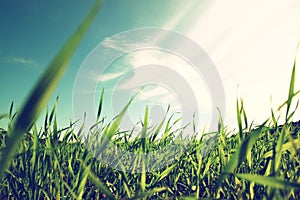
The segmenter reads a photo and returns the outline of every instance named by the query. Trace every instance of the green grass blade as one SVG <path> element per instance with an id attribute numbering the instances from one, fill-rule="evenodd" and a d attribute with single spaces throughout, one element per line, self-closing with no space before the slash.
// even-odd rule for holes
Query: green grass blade
<path id="1" fill-rule="evenodd" d="M 168 109 L 163 119 L 157 127 L 151 138 L 151 141 L 154 142 L 158 135 L 160 131 L 161 131 L 163 126 L 165 122 L 168 111 Z"/>
<path id="2" fill-rule="evenodd" d="M 117 132 L 121 123 L 122 120 L 125 114 L 135 97 L 137 93 L 129 100 L 129 101 L 122 110 L 119 114 L 114 120 L 111 125 L 107 125 L 103 133 L 101 141 L 102 141 L 100 145 L 99 144 L 99 148 L 95 153 L 95 157 L 98 157 L 100 154 L 105 148 L 109 143 L 112 138 Z M 93 141 L 88 141 L 91 142 L 95 142 Z"/>
<path id="3" fill-rule="evenodd" d="M 244 105 L 243 100 L 241 100 L 242 104 L 242 111 L 244 120 L 245 128 L 248 129 L 248 120 Z"/>
<path id="4" fill-rule="evenodd" d="M 276 174 L 279 169 L 281 164 L 282 152 L 282 148 L 284 140 L 286 136 L 286 134 L 285 134 L 288 130 L 288 129 L 285 125 L 281 131 L 280 133 L 279 131 L 279 138 L 276 145 L 275 149 L 276 153 L 275 158 L 273 161 L 274 161 L 274 173 Z"/>
<path id="5" fill-rule="evenodd" d="M 282 145 L 281 151 L 282 153 L 288 150 L 290 150 L 294 148 L 295 152 L 298 149 L 300 149 L 300 141 L 299 139 L 295 139 L 293 140 L 288 142 Z M 267 158 L 272 156 L 273 155 L 273 151 L 271 150 L 267 152 L 261 157 L 263 158 Z"/>
<path id="6" fill-rule="evenodd" d="M 72 56 L 77 46 L 95 17 L 101 6 L 103 1 L 101 0 L 97 0 L 95 4 L 84 21 L 80 24 L 78 28 L 72 36 L 66 43 L 49 65 L 46 70 L 40 78 L 27 99 L 20 112 L 12 131 L 11 137 L 7 141 L 7 145 L 2 154 L 0 162 L 0 176 L 2 176 L 4 172 L 8 167 L 15 151 L 24 133 L 31 127 L 38 117 L 42 110 L 45 106 L 65 72 L 68 66 Z"/>
<path id="7" fill-rule="evenodd" d="M 284 103 L 279 106 L 277 110 L 279 111 L 280 110 L 286 105 L 288 104 L 288 100 L 287 99 Z M 300 94 L 300 90 L 299 90 L 295 92 L 293 96 L 293 98 L 299 94 Z"/>
<path id="8" fill-rule="evenodd" d="M 161 172 L 159 176 L 157 176 L 157 180 L 154 182 L 159 182 L 160 181 L 171 173 L 173 169 L 177 166 L 177 163 L 174 164 L 168 167 L 162 172 Z"/>
<path id="9" fill-rule="evenodd" d="M 261 176 L 263 175 L 249 174 L 235 174 L 236 177 L 249 181 L 252 181 L 258 184 L 259 184 L 275 188 L 288 189 L 293 189 L 300 190 L 300 184 L 279 179 L 280 178 Z"/>
<path id="10" fill-rule="evenodd" d="M 267 122 L 266 120 L 261 126 L 250 133 L 249 135 L 242 143 L 238 148 L 229 161 L 221 175 L 218 181 L 218 189 L 221 185 L 221 184 L 224 180 L 229 174 L 233 173 L 234 169 L 238 167 L 238 166 L 246 156 L 251 150 L 252 147 L 258 138 L 262 131 L 264 126 Z"/>
<path id="11" fill-rule="evenodd" d="M 290 84 L 289 92 L 288 97 L 287 107 L 286 114 L 286 120 L 287 120 L 289 112 L 293 97 L 294 97 L 294 92 L 295 78 L 296 62 L 294 62 L 294 64 L 291 77 Z"/>
<path id="12" fill-rule="evenodd" d="M 13 112 L 14 102 L 12 101 L 9 111 L 9 118 L 12 119 L 13 119 Z"/>
<path id="13" fill-rule="evenodd" d="M 288 116 L 286 120 L 287 122 L 291 122 L 289 121 L 293 119 L 292 118 L 297 110 L 297 109 L 299 105 L 299 100 L 298 100 L 294 109 Z"/>
<path id="14" fill-rule="evenodd" d="M 144 154 L 146 151 L 147 146 L 146 145 L 146 137 L 148 128 L 149 116 L 149 110 L 147 105 L 145 112 L 144 121 L 141 134 L 141 141 L 142 153 L 144 153 L 140 156 L 142 156 L 142 170 L 140 184 L 141 188 L 141 192 L 144 192 L 146 188 L 146 167 L 147 163 L 146 158 Z"/>
<path id="15" fill-rule="evenodd" d="M 289 115 L 289 113 L 293 98 L 300 93 L 300 91 L 299 89 L 296 93 L 294 90 L 295 84 L 296 68 L 296 56 L 295 59 L 292 71 L 290 82 L 289 88 L 288 99 L 277 109 L 279 110 L 284 106 L 286 105 L 287 106 L 285 120 L 287 124 L 288 122 L 291 117 L 291 115 Z"/>
<path id="16" fill-rule="evenodd" d="M 97 120 L 96 121 L 98 122 L 100 118 L 102 110 L 104 97 L 104 87 L 101 92 L 99 104 L 98 109 L 97 116 Z"/>
<path id="17" fill-rule="evenodd" d="M 142 147 L 142 151 L 145 152 L 146 152 L 146 137 L 148 128 L 149 116 L 149 110 L 147 105 L 145 112 L 144 121 L 142 131 L 141 137 Z"/>
<path id="18" fill-rule="evenodd" d="M 49 125 L 52 123 L 56 112 L 58 101 L 59 97 L 57 97 L 53 108 L 50 114 L 49 119 Z"/>
<path id="19" fill-rule="evenodd" d="M 87 166 L 83 161 L 83 167 L 87 174 L 90 178 L 91 180 L 95 185 L 101 192 L 102 193 L 106 195 L 109 199 L 115 199 L 115 197 L 114 196 L 101 180 L 92 172 L 89 166 Z"/>
<path id="20" fill-rule="evenodd" d="M 108 139 L 111 139 L 112 137 L 116 132 L 119 128 L 119 124 L 120 125 L 123 118 L 125 114 L 128 109 L 134 98 L 133 96 L 128 103 L 126 105 L 115 119 L 114 121 L 109 128 L 106 137 L 108 137 Z"/>
<path id="21" fill-rule="evenodd" d="M 241 143 L 242 139 L 242 132 L 243 134 L 242 125 L 242 120 L 241 113 L 241 109 L 239 105 L 239 100 L 237 100 L 236 105 L 237 119 L 238 123 L 239 135 L 238 140 L 239 138 L 239 143 Z"/>

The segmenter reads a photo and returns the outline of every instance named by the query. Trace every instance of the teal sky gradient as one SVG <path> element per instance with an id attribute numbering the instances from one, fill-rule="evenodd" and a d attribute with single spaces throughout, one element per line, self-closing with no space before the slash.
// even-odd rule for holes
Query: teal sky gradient
<path id="1" fill-rule="evenodd" d="M 236 127 L 236 99 L 241 96 L 244 100 L 248 119 L 260 123 L 269 117 L 271 108 L 275 109 L 286 100 L 288 91 L 290 75 L 297 46 L 300 40 L 300 0 L 264 0 L 248 0 L 244 1 L 236 0 L 185 0 L 104 0 L 103 6 L 89 30 L 76 50 L 69 68 L 48 104 L 51 108 L 57 95 L 61 96 L 58 105 L 58 120 L 61 126 L 65 125 L 73 117 L 72 104 L 73 85 L 78 71 L 84 60 L 93 49 L 107 38 L 124 31 L 137 28 L 152 27 L 164 28 L 177 31 L 191 39 L 204 49 L 215 64 L 223 82 L 226 98 L 226 113 L 223 113 L 225 123 L 232 127 Z M 94 2 L 93 0 L 55 0 L 51 1 L 41 0 L 29 0 L 23 1 L 9 0 L 0 2 L 0 114 L 8 112 L 12 100 L 19 109 L 28 93 L 48 64 L 87 14 Z M 299 63 L 297 69 L 295 89 L 299 89 Z M 295 118 L 300 120 L 300 114 L 296 111 Z M 275 114 L 284 116 L 283 111 Z M 0 120 L 0 126 L 4 123 Z"/>
<path id="2" fill-rule="evenodd" d="M 60 0 L 49 1 L 41 0 L 36 0 L 20 1 L 12 0 L 10 1 L 1 1 L 0 6 L 0 22 L 1 26 L 0 37 L 0 89 L 1 93 L 0 100 L 0 113 L 7 113 L 12 100 L 19 108 L 30 90 L 47 65 L 86 15 L 95 1 L 90 1 L 76 0 L 72 1 Z M 52 98 L 49 104 L 50 108 L 54 103 L 55 97 L 59 94 L 58 116 L 59 122 L 67 122 L 72 116 L 72 98 L 73 84 L 75 80 L 76 74 L 82 62 L 92 49 L 107 37 L 129 29 L 147 27 L 159 27 L 164 28 L 180 11 L 187 4 L 180 0 L 165 1 L 157 0 L 145 1 L 147 0 L 137 1 L 109 0 L 105 1 L 101 10 L 91 27 L 73 56 L 70 66 L 66 74 L 61 81 Z M 181 22 L 172 27 L 175 30 L 184 32 L 193 12 L 189 12 Z"/>

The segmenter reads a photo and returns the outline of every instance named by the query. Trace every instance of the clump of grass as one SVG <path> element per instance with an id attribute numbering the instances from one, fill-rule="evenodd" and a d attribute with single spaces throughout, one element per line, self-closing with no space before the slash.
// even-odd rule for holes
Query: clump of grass
<path id="1" fill-rule="evenodd" d="M 7 114 L 0 114 L 0 120 L 7 118 L 7 127 L 0 127 L 0 147 L 1 153 L 0 170 L 1 174 L 0 195 L 2 199 L 157 199 L 188 199 L 211 198 L 238 199 L 300 199 L 300 122 L 292 123 L 293 116 L 298 112 L 297 107 L 292 110 L 292 103 L 300 92 L 295 90 L 295 64 L 293 68 L 287 101 L 278 108 L 286 108 L 285 123 L 280 127 L 272 109 L 270 118 L 260 125 L 249 124 L 242 100 L 237 102 L 238 133 L 228 131 L 220 116 L 218 136 L 209 143 L 209 138 L 204 135 L 200 138 L 194 137 L 190 138 L 187 144 L 182 142 L 182 138 L 176 137 L 169 120 L 164 118 L 160 124 L 156 127 L 149 126 L 149 113 L 146 107 L 144 119 L 140 122 L 142 126 L 141 137 L 130 137 L 130 132 L 121 131 L 120 123 L 132 100 L 125 107 L 113 121 L 107 123 L 101 116 L 103 100 L 103 91 L 101 95 L 96 124 L 90 129 L 88 134 L 80 134 L 75 131 L 74 127 L 77 122 L 70 122 L 69 126 L 62 128 L 58 128 L 56 114 L 56 103 L 51 111 L 46 113 L 43 127 L 37 127 L 35 120 L 45 105 L 66 69 L 71 56 L 79 42 L 101 5 L 102 1 L 97 0 L 95 5 L 87 17 L 50 65 L 28 98 L 20 112 L 15 113 L 13 102 Z M 154 160 L 149 160 L 145 157 L 146 153 L 165 151 L 167 145 L 169 156 L 164 156 Z M 111 155 L 115 155 L 115 169 L 100 161 Z M 125 152 L 132 152 L 137 155 L 134 159 L 130 160 Z M 86 135 L 89 142 L 85 143 L 79 135 Z M 202 151 L 210 145 L 210 150 L 205 155 Z M 177 148 L 171 147 L 183 147 L 182 151 L 176 152 Z M 162 137 L 156 137 L 160 132 L 164 133 Z M 164 167 L 156 167 L 164 161 Z M 180 133 L 185 128 L 176 130 Z"/>
<path id="2" fill-rule="evenodd" d="M 227 130 L 220 116 L 218 138 L 211 144 L 211 150 L 206 154 L 202 154 L 202 150 L 209 145 L 204 134 L 201 138 L 192 137 L 178 157 L 161 158 L 170 160 L 164 167 L 151 170 L 145 161 L 142 153 L 160 150 L 178 140 L 175 133 L 168 133 L 171 127 L 166 118 L 158 127 L 149 127 L 149 115 L 146 109 L 142 125 L 141 137 L 130 137 L 130 132 L 125 132 L 120 129 L 120 122 L 130 103 L 122 111 L 112 122 L 106 122 L 101 116 L 102 105 L 99 105 L 98 118 L 88 135 L 92 143 L 84 143 L 74 128 L 76 122 L 72 123 L 67 127 L 61 128 L 57 127 L 56 112 L 56 103 L 51 111 L 46 113 L 44 126 L 39 128 L 34 124 L 21 140 L 15 155 L 0 184 L 0 196 L 7 199 L 14 198 L 23 199 L 131 199 L 184 198 L 188 199 L 209 198 L 242 199 L 300 199 L 300 136 L 300 122 L 291 122 L 293 116 L 296 110 L 287 109 L 286 123 L 280 126 L 272 110 L 270 118 L 260 125 L 248 125 L 246 111 L 240 101 L 237 107 L 239 127 L 238 133 L 233 133 Z M 9 131 L 16 118 L 12 104 L 8 114 L 0 115 L 8 119 L 8 128 L 2 127 L 0 131 L 1 153 L 7 144 Z M 111 155 L 120 155 L 115 161 L 115 169 L 100 161 Z M 124 151 L 136 153 L 137 157 L 132 162 L 121 152 L 116 150 L 115 145 Z M 288 96 L 294 98 L 298 92 L 290 88 Z M 97 151 L 97 155 L 90 149 L 90 144 L 99 144 L 94 148 L 102 151 Z M 291 80 L 291 86 L 295 80 L 295 67 L 294 67 Z M 155 161 L 159 164 L 163 160 L 151 160 L 151 166 L 156 166 Z M 163 132 L 163 137 L 156 137 L 157 132 Z M 294 100 L 284 102 L 286 107 Z M 124 170 L 130 167 L 132 171 Z M 96 142 L 92 138 L 101 140 Z M 102 97 L 99 104 L 103 103 Z"/>

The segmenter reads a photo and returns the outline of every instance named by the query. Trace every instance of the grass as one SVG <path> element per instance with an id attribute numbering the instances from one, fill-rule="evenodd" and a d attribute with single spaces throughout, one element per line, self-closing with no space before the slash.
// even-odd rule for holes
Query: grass
<path id="1" fill-rule="evenodd" d="M 2 178 L 0 185 L 0 196 L 4 199 L 110 199 L 155 199 L 160 198 L 185 199 L 212 198 L 241 199 L 300 199 L 300 158 L 299 154 L 300 140 L 300 122 L 288 122 L 280 126 L 271 118 L 265 123 L 247 130 L 243 124 L 242 133 L 233 134 L 227 130 L 220 118 L 220 125 L 219 136 L 209 152 L 205 155 L 201 153 L 203 146 L 206 147 L 207 143 L 203 138 L 192 138 L 182 155 L 174 159 L 164 167 L 158 170 L 149 170 L 147 165 L 142 165 L 140 172 L 114 169 L 99 161 L 78 136 L 74 129 L 75 124 L 71 122 L 68 127 L 58 129 L 56 118 L 56 104 L 53 109 L 46 113 L 44 125 L 40 129 L 35 125 L 28 131 L 26 131 L 5 174 Z M 152 139 L 159 128 L 148 127 L 148 112 L 146 112 L 141 133 L 148 136 L 144 138 L 131 138 L 129 133 L 125 134 L 120 129 L 119 124 L 122 119 L 122 113 L 114 121 L 107 123 L 100 116 L 96 126 L 90 130 L 89 139 L 95 138 L 100 139 L 99 146 L 103 148 L 97 155 L 100 159 L 110 155 L 117 155 L 121 152 L 108 145 L 107 139 L 104 135 L 109 137 L 109 141 L 125 150 L 132 152 L 144 152 L 163 149 L 167 145 L 171 145 L 176 139 L 173 133 L 168 135 L 167 122 L 159 129 L 168 136 Z M 5 148 L 10 137 L 9 129 L 16 117 L 12 104 L 9 112 L 5 116 L 9 121 L 7 126 L 0 129 L 1 152 Z M 121 169 L 129 166 L 134 167 L 126 158 L 116 163 Z M 137 153 L 136 163 L 145 164 Z M 153 160 L 152 164 L 163 162 L 160 160 Z M 125 107 L 122 112 L 127 112 Z M 240 135 L 243 138 L 240 143 Z"/>
<path id="2" fill-rule="evenodd" d="M 13 102 L 7 114 L 0 114 L 0 120 L 8 119 L 7 127 L 0 127 L 0 146 L 1 150 L 0 171 L 1 175 L 0 190 L 1 199 L 169 199 L 188 199 L 211 198 L 236 199 L 300 199 L 300 123 L 292 122 L 293 117 L 299 113 L 297 106 L 293 108 L 296 96 L 300 91 L 295 91 L 296 60 L 293 68 L 287 100 L 278 109 L 286 108 L 284 125 L 279 126 L 275 111 L 271 110 L 270 118 L 260 125 L 249 124 L 242 100 L 237 100 L 237 111 L 238 133 L 229 132 L 220 117 L 219 124 L 218 137 L 211 140 L 204 135 L 190 138 L 188 144 L 182 142 L 182 138 L 174 136 L 184 130 L 182 128 L 172 132 L 172 126 L 169 119 L 164 118 L 162 122 L 156 127 L 149 126 L 149 113 L 146 107 L 144 119 L 138 122 L 142 124 L 141 137 L 131 137 L 131 131 L 125 132 L 120 128 L 120 123 L 132 100 L 128 103 L 117 117 L 112 122 L 106 122 L 101 115 L 103 100 L 103 91 L 101 95 L 95 125 L 89 130 L 89 134 L 77 133 L 74 127 L 78 122 L 70 122 L 70 126 L 59 128 L 56 116 L 56 107 L 57 101 L 52 110 L 46 113 L 43 127 L 38 127 L 35 122 L 64 73 L 74 51 L 102 4 L 102 0 L 97 0 L 92 10 L 74 34 L 52 61 L 31 92 L 20 111 L 15 112 Z M 143 153 L 160 152 L 167 151 L 168 156 L 157 157 L 153 160 L 148 160 Z M 100 161 L 113 156 L 115 169 Z M 88 143 L 84 143 L 80 135 L 88 136 Z M 132 158 L 124 152 L 132 152 L 137 156 Z M 157 137 L 158 133 L 162 133 L 163 137 Z M 210 146 L 210 151 L 202 152 Z M 161 162 L 166 165 L 161 168 Z"/>

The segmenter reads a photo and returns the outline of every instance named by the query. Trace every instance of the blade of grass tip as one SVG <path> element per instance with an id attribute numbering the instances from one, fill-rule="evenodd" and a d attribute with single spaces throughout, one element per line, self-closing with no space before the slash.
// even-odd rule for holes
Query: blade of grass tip
<path id="1" fill-rule="evenodd" d="M 99 148 L 96 153 L 96 157 L 102 152 L 119 128 L 119 126 L 126 112 L 137 94 L 137 92 L 129 101 L 119 114 L 114 120 L 111 125 L 106 126 L 105 131 L 104 129 L 104 133 L 102 136 L 102 141 L 99 147 Z"/>
<path id="2" fill-rule="evenodd" d="M 96 121 L 97 123 L 100 118 L 102 110 L 103 105 L 103 101 L 104 97 L 103 99 L 104 95 L 104 87 L 101 92 L 99 104 L 98 109 L 97 115 L 97 119 Z"/>
<path id="3" fill-rule="evenodd" d="M 292 72 L 290 83 L 290 85 L 288 97 L 287 107 L 286 114 L 286 123 L 287 121 L 287 120 L 289 112 L 293 97 L 294 97 L 294 92 L 295 78 L 296 62 L 296 60 L 295 60 Z"/>
<path id="4" fill-rule="evenodd" d="M 249 135 L 242 143 L 238 148 L 229 161 L 221 175 L 218 181 L 217 188 L 220 188 L 221 185 L 224 180 L 229 174 L 233 173 L 234 169 L 240 164 L 247 154 L 251 151 L 252 147 L 255 143 L 262 131 L 264 127 L 268 120 L 265 121 L 265 122 L 256 129 L 252 131 Z"/>
<path id="5" fill-rule="evenodd" d="M 165 129 L 163 135 L 160 140 L 159 145 L 162 145 L 165 141 L 168 136 L 169 136 L 171 127 L 173 127 L 169 124 L 171 124 L 171 120 L 172 120 L 175 114 L 174 112 L 169 118 L 166 124 Z"/>
<path id="6" fill-rule="evenodd" d="M 248 121 L 247 116 L 244 105 L 243 100 L 241 100 L 242 104 L 242 111 L 245 125 L 245 128 L 248 129 Z"/>
<path id="7" fill-rule="evenodd" d="M 300 48 L 300 41 L 297 46 L 294 58 L 294 61 L 292 73 L 290 82 L 290 86 L 289 91 L 288 100 L 281 105 L 278 109 L 279 110 L 285 105 L 287 105 L 286 118 L 287 118 L 288 113 L 292 99 L 295 96 L 300 92 L 300 90 L 295 93 L 294 91 L 295 75 L 295 71 L 297 60 L 297 55 Z"/>
<path id="8" fill-rule="evenodd" d="M 237 119 L 238 123 L 239 135 L 238 134 L 239 144 L 240 144 L 242 140 L 242 131 L 243 133 L 242 126 L 241 111 L 239 104 L 239 100 L 238 99 L 236 103 Z"/>
<path id="9" fill-rule="evenodd" d="M 170 106 L 169 104 L 164 117 L 156 129 L 153 135 L 152 136 L 151 141 L 154 142 L 162 128 L 164 124 L 170 108 Z"/>
<path id="10" fill-rule="evenodd" d="M 136 92 L 136 94 L 132 96 L 132 97 L 126 105 L 122 110 L 118 116 L 116 117 L 114 121 L 110 127 L 108 131 L 108 134 L 107 135 L 110 140 L 111 138 L 115 133 L 118 129 L 121 122 L 126 112 L 134 99 L 137 94 Z"/>
<path id="11" fill-rule="evenodd" d="M 14 101 L 12 101 L 9 111 L 9 119 L 12 119 L 13 115 L 13 113 Z"/>
<path id="12" fill-rule="evenodd" d="M 252 174 L 235 174 L 236 177 L 249 181 L 252 181 L 258 184 L 259 184 L 275 188 L 280 188 L 285 190 L 289 189 L 293 189 L 300 190 L 300 185 L 299 183 L 289 182 L 278 178 L 272 177 L 268 177 L 260 175 Z"/>
<path id="13" fill-rule="evenodd" d="M 71 58 L 77 46 L 95 17 L 100 8 L 102 4 L 103 0 L 97 0 L 90 12 L 71 37 L 52 61 L 49 65 L 44 73 L 40 78 L 27 99 L 21 110 L 12 131 L 11 137 L 7 141 L 7 146 L 3 150 L 2 154 L 0 162 L 0 178 L 4 172 L 8 167 L 13 156 L 14 152 L 17 148 L 20 141 L 23 135 L 33 124 L 45 106 L 65 72 L 69 64 Z"/>
<path id="14" fill-rule="evenodd" d="M 46 131 L 48 127 L 48 115 L 49 117 L 48 105 L 46 108 L 46 112 L 44 122 L 44 130 Z"/>
<path id="15" fill-rule="evenodd" d="M 51 111 L 49 118 L 49 124 L 50 126 L 52 122 L 56 112 L 58 102 L 59 98 L 57 95 L 55 103 Z"/>

